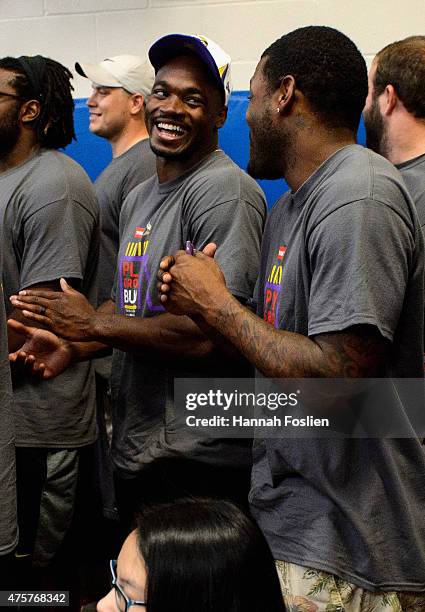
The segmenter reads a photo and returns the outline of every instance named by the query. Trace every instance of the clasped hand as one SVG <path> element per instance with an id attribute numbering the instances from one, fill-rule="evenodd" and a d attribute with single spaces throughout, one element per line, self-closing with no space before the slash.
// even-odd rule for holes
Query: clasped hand
<path id="1" fill-rule="evenodd" d="M 227 291 L 224 277 L 218 265 L 213 259 L 217 246 L 213 243 L 209 243 L 202 252 L 198 252 L 193 256 L 187 254 L 183 251 L 178 251 L 172 256 L 167 256 L 162 259 L 158 273 L 158 284 L 157 284 L 159 299 L 168 311 L 176 315 L 203 316 L 211 304 L 216 300 L 218 295 Z"/>

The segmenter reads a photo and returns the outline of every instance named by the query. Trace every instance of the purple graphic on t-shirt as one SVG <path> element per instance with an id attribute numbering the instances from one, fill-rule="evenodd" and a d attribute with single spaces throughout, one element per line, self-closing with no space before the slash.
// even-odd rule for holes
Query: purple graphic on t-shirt
<path id="1" fill-rule="evenodd" d="M 280 284 L 275 284 L 268 282 L 265 284 L 264 297 L 264 320 L 268 323 L 274 325 L 275 328 L 278 328 L 278 319 L 279 299 L 282 288 Z"/>
<path id="2" fill-rule="evenodd" d="M 264 320 L 276 328 L 279 327 L 278 313 L 280 296 L 282 290 L 283 268 L 283 261 L 287 247 L 284 245 L 279 246 L 276 258 L 277 263 L 273 264 L 264 287 Z"/>
<path id="3" fill-rule="evenodd" d="M 135 316 L 139 314 L 142 306 L 141 301 L 141 294 L 142 282 L 148 289 L 150 285 L 150 272 L 148 266 L 148 255 L 141 255 L 139 256 L 122 256 L 120 259 L 119 276 L 120 296 L 120 305 L 125 314 L 129 316 Z M 151 296 L 147 292 L 146 299 L 146 306 L 149 311 L 157 311 L 162 312 L 166 309 L 160 304 L 154 304 Z"/>

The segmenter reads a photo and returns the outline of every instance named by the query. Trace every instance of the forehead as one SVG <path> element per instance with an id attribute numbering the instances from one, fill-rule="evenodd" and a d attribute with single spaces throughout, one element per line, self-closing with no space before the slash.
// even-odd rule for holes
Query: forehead
<path id="1" fill-rule="evenodd" d="M 167 61 L 158 71 L 155 78 L 155 82 L 162 81 L 178 81 L 187 86 L 190 82 L 190 86 L 202 89 L 212 87 L 207 69 L 201 60 L 194 56 L 188 55 L 182 55 Z"/>
<path id="2" fill-rule="evenodd" d="M 250 81 L 251 89 L 257 89 L 264 88 L 266 81 L 263 70 L 266 63 L 266 58 L 261 58 L 255 69 L 254 73 Z"/>
<path id="3" fill-rule="evenodd" d="M 146 577 L 146 570 L 144 562 L 138 547 L 136 531 L 133 531 L 126 539 L 122 547 L 118 557 L 118 569 L 119 579 L 123 584 L 127 584 L 138 589 L 143 593 L 145 587 Z"/>
<path id="4" fill-rule="evenodd" d="M 92 87 L 95 91 L 100 89 L 108 91 L 109 95 L 113 96 L 117 98 L 118 98 L 125 95 L 126 93 L 122 87 L 115 87 L 105 86 L 100 84 L 94 83 L 92 83 Z"/>
<path id="5" fill-rule="evenodd" d="M 15 74 L 15 73 L 8 70 L 0 69 L 0 85 L 3 90 L 4 86 L 9 91 L 10 89 L 10 93 L 14 93 L 15 89 L 11 84 L 11 83 L 16 75 Z"/>
<path id="6" fill-rule="evenodd" d="M 378 65 L 378 61 L 377 57 L 375 57 L 372 62 L 369 71 L 369 76 L 373 78 L 375 76 Z"/>
<path id="7" fill-rule="evenodd" d="M 378 63 L 376 57 L 372 62 L 372 63 L 369 70 L 368 77 L 369 86 L 369 90 L 373 90 L 375 77 Z"/>

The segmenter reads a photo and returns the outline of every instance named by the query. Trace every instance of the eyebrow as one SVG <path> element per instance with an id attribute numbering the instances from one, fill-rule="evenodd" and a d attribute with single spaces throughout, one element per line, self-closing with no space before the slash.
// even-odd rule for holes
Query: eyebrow
<path id="1" fill-rule="evenodd" d="M 198 88 L 194 87 L 189 87 L 187 88 L 182 90 L 182 93 L 186 95 L 191 94 L 197 94 L 203 96 L 205 95 L 203 91 Z M 156 86 L 161 86 L 169 88 L 170 86 L 168 82 L 164 81 L 158 81 L 154 83 L 153 88 L 158 87 Z"/>
<path id="2" fill-rule="evenodd" d="M 117 579 L 121 587 L 125 585 L 132 588 L 136 590 L 139 590 L 140 588 L 140 583 L 139 585 L 134 582 L 130 579 L 120 578 L 117 575 Z"/>

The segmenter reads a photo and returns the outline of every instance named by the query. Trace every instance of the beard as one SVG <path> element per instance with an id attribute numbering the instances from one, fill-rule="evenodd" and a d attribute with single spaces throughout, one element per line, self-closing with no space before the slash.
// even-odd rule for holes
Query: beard
<path id="1" fill-rule="evenodd" d="M 8 114 L 4 115 L 3 120 L 0 120 L 0 160 L 6 160 L 8 157 L 15 147 L 19 139 L 20 134 L 19 121 L 20 106 L 16 102 Z"/>
<path id="2" fill-rule="evenodd" d="M 247 168 L 247 171 L 250 176 L 257 179 L 265 179 L 272 180 L 284 177 L 293 157 L 292 150 L 291 139 L 288 132 L 282 128 L 277 132 L 270 119 L 265 113 L 262 117 L 253 122 L 250 128 L 250 157 Z"/>
<path id="3" fill-rule="evenodd" d="M 386 127 L 382 116 L 380 112 L 377 98 L 375 98 L 370 109 L 363 113 L 363 117 L 366 131 L 366 147 L 387 158 L 388 150 L 388 140 Z"/>

